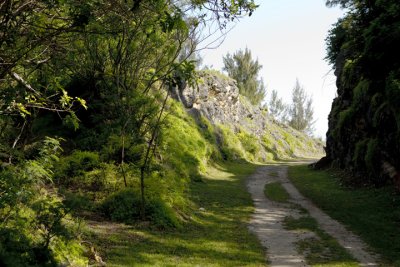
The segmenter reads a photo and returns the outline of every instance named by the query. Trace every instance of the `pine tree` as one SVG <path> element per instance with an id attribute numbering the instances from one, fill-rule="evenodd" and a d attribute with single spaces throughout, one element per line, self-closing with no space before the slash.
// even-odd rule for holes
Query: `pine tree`
<path id="1" fill-rule="evenodd" d="M 283 102 L 282 98 L 278 97 L 278 93 L 277 90 L 272 90 L 272 93 L 271 98 L 268 104 L 268 108 L 269 112 L 274 118 L 283 123 L 287 122 L 287 117 L 288 109 L 287 105 Z"/>
<path id="2" fill-rule="evenodd" d="M 246 48 L 245 51 L 239 50 L 232 55 L 228 53 L 223 59 L 224 65 L 223 69 L 227 72 L 229 76 L 237 81 L 238 88 L 240 93 L 248 98 L 250 102 L 258 106 L 264 98 L 266 94 L 266 90 L 264 85 L 263 80 L 258 78 L 259 72 L 262 66 L 256 59 L 255 62 L 252 58 L 251 51 Z"/>
<path id="3" fill-rule="evenodd" d="M 306 94 L 305 90 L 300 84 L 296 78 L 296 83 L 293 89 L 292 94 L 292 103 L 289 109 L 290 120 L 289 121 L 289 125 L 295 129 L 302 131 L 308 134 L 312 134 L 313 130 L 313 125 L 315 122 L 313 119 L 313 115 L 314 113 L 312 105 L 312 98 Z"/>

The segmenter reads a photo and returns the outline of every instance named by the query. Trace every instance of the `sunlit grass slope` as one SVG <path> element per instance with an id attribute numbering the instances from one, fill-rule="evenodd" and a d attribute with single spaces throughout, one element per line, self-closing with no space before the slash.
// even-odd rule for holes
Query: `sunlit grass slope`
<path id="1" fill-rule="evenodd" d="M 146 222 L 139 222 L 136 218 L 129 220 L 130 226 L 102 220 L 88 220 L 88 236 L 109 266 L 264 266 L 264 252 L 256 237 L 249 233 L 246 225 L 253 210 L 253 205 L 243 180 L 256 169 L 255 162 L 266 162 L 280 158 L 281 153 L 266 158 L 261 155 L 264 139 L 252 135 L 244 129 L 235 130 L 231 125 L 215 125 L 203 116 L 191 116 L 180 102 L 170 100 L 161 136 L 162 140 L 157 150 L 152 171 L 145 179 L 145 194 L 151 213 Z M 121 183 L 104 183 L 115 185 L 106 189 L 110 191 L 116 190 L 116 198 L 96 199 L 102 207 L 112 207 L 119 217 L 120 198 L 129 201 L 138 197 L 139 179 L 136 172 L 129 172 L 127 179 L 131 188 L 129 193 L 120 190 L 124 188 Z M 278 149 L 287 151 L 288 144 L 275 130 L 290 136 L 289 141 L 298 139 L 274 123 L 270 139 L 271 150 Z M 303 144 L 303 140 L 299 138 L 299 144 Z M 110 173 L 106 177 L 116 177 Z"/>
<path id="2" fill-rule="evenodd" d="M 246 163 L 224 164 L 211 166 L 203 176 L 201 181 L 190 183 L 192 207 L 192 214 L 189 222 L 179 229 L 162 231 L 139 226 L 130 227 L 119 224 L 98 224 L 91 227 L 97 243 L 102 245 L 101 250 L 106 259 L 108 266 L 264 266 L 264 252 L 256 238 L 247 229 L 247 222 L 253 210 L 251 198 L 244 185 L 245 178 L 254 171 L 256 166 Z"/>
<path id="3" fill-rule="evenodd" d="M 383 256 L 384 266 L 400 266 L 400 199 L 399 195 L 395 195 L 391 188 L 367 188 L 349 189 L 341 186 L 338 172 L 332 171 L 317 171 L 307 168 L 307 166 L 293 166 L 289 168 L 289 177 L 299 190 L 333 218 L 345 224 L 351 230 L 357 234 L 377 252 Z"/>

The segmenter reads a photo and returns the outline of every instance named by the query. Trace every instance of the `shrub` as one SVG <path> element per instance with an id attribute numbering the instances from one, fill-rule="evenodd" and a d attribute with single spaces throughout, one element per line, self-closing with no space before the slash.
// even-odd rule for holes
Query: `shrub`
<path id="1" fill-rule="evenodd" d="M 257 154 L 258 153 L 260 149 L 257 137 L 248 133 L 245 131 L 241 130 L 239 134 L 238 132 L 238 137 L 243 147 L 246 151 L 247 152 L 253 155 Z"/>
<path id="2" fill-rule="evenodd" d="M 56 170 L 55 177 L 57 182 L 66 186 L 78 185 L 78 184 L 82 183 L 82 178 L 86 172 L 91 171 L 100 165 L 100 159 L 98 153 L 94 152 L 76 150 L 70 155 L 60 159 L 56 166 Z"/>
<path id="3" fill-rule="evenodd" d="M 148 201 L 146 207 L 146 211 L 147 215 L 153 223 L 155 223 L 157 226 L 165 228 L 170 227 L 179 227 L 180 224 L 173 210 L 165 204 L 166 203 L 159 199 L 155 199 Z"/>
<path id="4" fill-rule="evenodd" d="M 63 256 L 68 258 L 70 262 L 74 262 L 73 266 L 87 266 L 87 260 L 82 254 L 83 248 L 77 243 L 71 247 L 70 240 L 76 237 L 76 230 L 71 228 L 73 224 L 64 205 L 51 184 L 53 166 L 58 158 L 57 153 L 60 149 L 58 139 L 46 138 L 43 143 L 36 158 L 14 166 L 10 165 L 0 169 L 0 192 L 4 192 L 4 196 L 0 197 L 0 249 L 0 266 L 56 266 L 62 264 L 61 260 L 56 251 L 58 247 L 63 246 L 62 251 Z M 60 245 L 54 245 L 56 241 Z"/>
<path id="5" fill-rule="evenodd" d="M 132 189 L 124 189 L 113 194 L 104 200 L 100 207 L 102 213 L 112 220 L 127 223 L 132 223 L 140 219 L 140 204 L 141 202 L 139 193 Z M 179 227 L 179 222 L 172 209 L 165 204 L 162 200 L 154 198 L 147 198 L 145 204 L 145 210 L 146 218 L 159 227 L 165 228 L 172 227 Z"/>
<path id="6" fill-rule="evenodd" d="M 79 212 L 85 210 L 92 210 L 93 208 L 93 203 L 86 193 L 76 193 L 65 191 L 66 192 L 62 192 L 63 198 L 64 198 L 63 203 L 67 209 L 71 210 L 73 212 Z"/>
<path id="7" fill-rule="evenodd" d="M 238 136 L 234 134 L 234 133 L 229 127 L 221 125 L 218 125 L 219 133 L 221 141 L 220 148 L 222 155 L 225 160 L 233 160 L 244 159 L 245 157 L 245 152 Z"/>
<path id="8" fill-rule="evenodd" d="M 365 157 L 368 143 L 370 139 L 368 138 L 361 140 L 356 143 L 354 152 L 353 159 L 352 159 L 355 166 L 360 169 L 365 169 Z"/>
<path id="9" fill-rule="evenodd" d="M 138 218 L 140 214 L 140 198 L 138 194 L 134 190 L 130 189 L 126 189 L 115 193 L 106 198 L 101 205 L 100 208 L 103 213 L 112 220 L 116 221 L 125 222 L 131 222 Z"/>
<path id="10" fill-rule="evenodd" d="M 380 153 L 379 148 L 378 140 L 376 139 L 370 139 L 368 143 L 364 160 L 368 171 L 371 174 L 369 175 L 374 177 L 379 176 L 380 167 L 380 163 L 378 154 Z"/>

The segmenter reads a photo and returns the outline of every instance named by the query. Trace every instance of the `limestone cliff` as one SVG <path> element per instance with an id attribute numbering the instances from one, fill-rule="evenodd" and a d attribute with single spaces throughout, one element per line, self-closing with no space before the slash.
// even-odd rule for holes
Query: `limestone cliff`
<path id="1" fill-rule="evenodd" d="M 201 125 L 209 121 L 214 127 L 214 131 L 223 153 L 225 148 L 230 148 L 234 153 L 233 157 L 238 158 L 246 158 L 250 160 L 261 162 L 274 159 L 280 159 L 300 157 L 315 157 L 323 154 L 322 143 L 308 136 L 285 125 L 280 124 L 268 115 L 267 110 L 253 105 L 244 97 L 239 94 L 239 90 L 234 80 L 216 71 L 205 71 L 200 74 L 201 79 L 196 88 L 191 87 L 184 84 L 176 89 L 173 93 L 173 98 L 183 103 L 188 112 L 194 116 Z M 229 158 L 229 154 L 224 156 Z"/>
<path id="2" fill-rule="evenodd" d="M 336 166 L 351 172 L 350 183 L 381 186 L 392 183 L 400 192 L 400 159 L 398 155 L 400 150 L 400 43 L 400 2 L 392 0 L 387 1 L 371 1 L 358 5 L 343 18 L 339 20 L 328 36 L 328 58 L 334 66 L 337 79 L 337 97 L 334 99 L 329 117 L 329 129 L 327 135 L 327 161 L 331 162 Z"/>

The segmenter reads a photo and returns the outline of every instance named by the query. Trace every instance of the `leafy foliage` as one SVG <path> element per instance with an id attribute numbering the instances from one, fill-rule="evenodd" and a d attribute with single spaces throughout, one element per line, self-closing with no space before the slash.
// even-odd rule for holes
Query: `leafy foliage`
<path id="1" fill-rule="evenodd" d="M 60 149 L 58 140 L 47 138 L 43 143 L 35 158 L 22 163 L 17 166 L 8 166 L 0 171 L 0 190 L 1 194 L 0 203 L 0 245 L 0 262 L 6 266 L 13 265 L 28 266 L 52 266 L 56 264 L 57 253 L 63 253 L 63 260 L 68 258 L 77 265 L 84 266 L 86 262 L 82 255 L 82 247 L 77 255 L 74 248 L 67 246 L 73 236 L 73 232 L 66 222 L 68 213 L 59 197 L 42 185 L 47 184 L 49 188 L 52 184 L 52 169 Z M 56 243 L 65 247 L 56 247 Z"/>
<path id="2" fill-rule="evenodd" d="M 223 56 L 224 67 L 223 69 L 227 72 L 229 76 L 237 81 L 238 88 L 240 93 L 248 98 L 253 104 L 258 105 L 262 102 L 266 94 L 266 90 L 262 79 L 258 79 L 259 72 L 262 67 L 256 59 L 255 62 L 252 58 L 251 51 L 246 48 L 245 51 L 240 50 L 231 55 L 228 53 L 224 58 Z"/>
<path id="3" fill-rule="evenodd" d="M 109 196 L 101 205 L 100 210 L 109 218 L 116 221 L 130 223 L 134 222 L 140 219 L 140 193 L 132 189 L 125 189 Z M 180 226 L 175 214 L 171 208 L 167 207 L 163 201 L 155 199 L 146 201 L 146 211 L 147 219 L 150 219 L 156 226 L 164 228 Z"/>
<path id="4" fill-rule="evenodd" d="M 287 119 L 288 106 L 283 102 L 282 98 L 278 97 L 278 93 L 277 90 L 272 90 L 272 92 L 270 100 L 268 104 L 268 110 L 271 115 L 276 119 L 283 123 L 287 122 L 288 118 Z"/>
<path id="5" fill-rule="evenodd" d="M 194 149 L 203 153 L 173 169 L 174 163 L 162 161 L 169 150 L 161 147 L 173 137 L 163 129 L 167 122 L 165 112 L 170 90 L 184 81 L 194 81 L 194 62 L 189 61 L 193 48 L 179 58 L 188 42 L 204 36 L 203 30 L 215 21 L 221 31 L 233 20 L 252 13 L 257 7 L 252 0 L 240 1 L 171 1 L 167 0 L 145 1 L 90 1 L 5 0 L 0 3 L 0 137 L 0 241 L 1 265 L 23 266 L 72 265 L 88 265 L 82 257 L 82 245 L 70 241 L 75 230 L 65 224 L 70 220 L 70 209 L 76 211 L 83 201 L 100 201 L 124 187 L 140 188 L 142 206 L 147 208 L 152 218 L 165 224 L 176 224 L 167 220 L 186 204 L 186 187 L 191 175 L 195 176 L 213 151 L 206 146 L 201 133 L 199 137 L 203 143 Z M 64 152 L 60 161 L 56 163 L 60 146 L 57 140 L 46 136 L 62 136 Z M 83 191 L 85 198 L 79 198 Z"/>
<path id="6" fill-rule="evenodd" d="M 381 1 L 328 1 L 328 5 L 340 5 L 348 9 L 348 13 L 333 26 L 327 39 L 327 60 L 334 65 L 338 88 L 338 96 L 334 101 L 329 118 L 329 130 L 327 136 L 327 156 L 338 166 L 352 170 L 356 181 L 366 184 L 373 184 L 379 186 L 392 182 L 393 174 L 389 175 L 388 169 L 394 168 L 397 173 L 400 165 L 397 154 L 400 145 L 398 137 L 400 135 L 399 112 L 398 104 L 400 88 L 398 83 L 400 72 L 400 66 L 398 61 L 400 41 L 400 4 L 396 1 L 389 0 Z"/>
<path id="7" fill-rule="evenodd" d="M 313 119 L 313 115 L 312 98 L 307 95 L 304 89 L 300 84 L 298 80 L 296 80 L 296 83 L 293 89 L 292 94 L 292 103 L 288 111 L 290 116 L 289 125 L 295 129 L 306 132 L 306 133 L 311 134 L 313 130 L 313 126 L 314 122 Z"/>
<path id="8" fill-rule="evenodd" d="M 66 157 L 64 157 L 57 163 L 56 168 L 55 177 L 57 183 L 67 186 L 75 186 L 85 182 L 77 177 L 82 177 L 85 173 L 94 169 L 100 165 L 99 155 L 95 152 L 81 151 L 75 151 Z"/>

